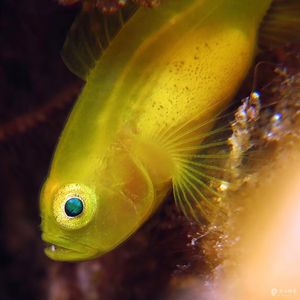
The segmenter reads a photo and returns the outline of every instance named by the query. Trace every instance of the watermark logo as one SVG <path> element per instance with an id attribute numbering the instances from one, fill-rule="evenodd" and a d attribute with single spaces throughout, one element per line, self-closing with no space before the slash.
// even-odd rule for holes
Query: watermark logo
<path id="1" fill-rule="evenodd" d="M 286 296 L 284 297 L 289 296 L 295 296 L 297 295 L 297 291 L 296 288 L 272 288 L 270 291 L 271 296 L 275 297 Z"/>

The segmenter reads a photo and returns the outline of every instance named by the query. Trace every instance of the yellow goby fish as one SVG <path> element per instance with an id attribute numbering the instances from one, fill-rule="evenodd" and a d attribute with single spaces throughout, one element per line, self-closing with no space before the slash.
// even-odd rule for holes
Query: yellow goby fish
<path id="1" fill-rule="evenodd" d="M 202 148 L 201 143 L 211 128 L 211 120 L 228 104 L 241 84 L 251 65 L 257 48 L 258 33 L 261 29 L 261 41 L 274 46 L 299 37 L 294 33 L 299 25 L 300 6 L 296 1 L 260 0 L 170 0 L 153 10 L 139 8 L 118 33 L 105 50 L 97 36 L 102 29 L 94 26 L 94 33 L 86 33 L 66 59 L 71 69 L 86 79 L 86 84 L 71 114 L 58 144 L 49 174 L 41 193 L 42 239 L 51 245 L 45 249 L 46 254 L 54 260 L 73 261 L 95 258 L 113 249 L 125 240 L 143 224 L 156 209 L 173 186 L 175 200 L 179 206 L 193 215 L 195 203 L 201 203 L 204 189 L 211 189 L 204 182 L 206 165 L 198 154 Z M 286 24 L 279 37 L 275 36 L 282 23 Z M 270 8 L 269 14 L 262 25 L 262 20 Z M 94 36 L 93 45 L 88 41 L 90 36 Z M 97 47 L 103 52 L 100 57 Z M 72 36 L 68 43 L 72 46 Z M 280 19 L 279 14 L 286 16 Z"/>

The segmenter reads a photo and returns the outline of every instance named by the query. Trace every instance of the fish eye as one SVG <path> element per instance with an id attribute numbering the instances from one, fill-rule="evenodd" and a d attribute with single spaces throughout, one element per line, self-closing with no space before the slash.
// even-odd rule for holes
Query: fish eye
<path id="1" fill-rule="evenodd" d="M 68 217 L 74 217 L 78 216 L 83 212 L 83 208 L 84 208 L 83 202 L 80 198 L 76 197 L 70 197 L 66 202 L 64 208 L 65 212 Z"/>
<path id="2" fill-rule="evenodd" d="M 55 194 L 53 201 L 53 214 L 56 221 L 60 226 L 66 229 L 74 230 L 82 228 L 92 221 L 95 213 L 97 209 L 97 197 L 95 191 L 88 187 L 82 184 L 70 184 L 62 186 Z"/>

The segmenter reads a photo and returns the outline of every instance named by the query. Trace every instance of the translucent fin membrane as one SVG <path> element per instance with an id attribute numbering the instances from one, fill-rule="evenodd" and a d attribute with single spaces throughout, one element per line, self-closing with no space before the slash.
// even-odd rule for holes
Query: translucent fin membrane
<path id="1" fill-rule="evenodd" d="M 110 42 L 134 13 L 138 7 L 132 4 L 131 5 L 127 5 L 122 9 L 111 15 L 103 15 L 99 9 L 90 7 L 87 5 L 83 5 L 83 9 L 76 19 L 71 28 L 65 41 L 61 55 L 65 63 L 72 72 L 81 78 L 85 80 L 90 71 L 92 70 L 104 51 L 108 46 Z"/>
<path id="2" fill-rule="evenodd" d="M 211 212 L 217 209 L 220 210 L 220 202 L 225 191 L 229 185 L 229 181 L 233 172 L 227 164 L 230 153 L 230 147 L 228 140 L 232 133 L 231 124 L 229 120 L 235 116 L 231 113 L 220 116 L 202 123 L 198 120 L 187 122 L 176 128 L 170 128 L 158 133 L 156 137 L 157 143 L 163 147 L 170 155 L 174 165 L 174 173 L 172 177 L 173 191 L 176 204 L 182 211 L 186 217 L 191 218 L 198 221 L 202 218 L 210 219 L 214 214 Z"/>
<path id="3" fill-rule="evenodd" d="M 240 177 L 245 170 L 244 165 L 246 162 L 252 166 L 256 165 L 250 162 L 256 160 L 257 156 L 249 155 L 254 146 L 251 140 L 251 134 L 254 132 L 256 123 L 258 121 L 261 108 L 259 94 L 256 91 L 244 100 L 238 109 L 231 109 L 229 113 L 224 113 L 216 118 L 197 125 L 189 123 L 184 124 L 178 128 L 173 130 L 169 129 L 160 136 L 160 142 L 171 155 L 174 163 L 174 174 L 172 178 L 174 198 L 177 206 L 181 209 L 185 216 L 194 220 L 199 221 L 205 219 L 211 222 L 218 216 L 224 215 L 227 205 L 224 201 L 227 191 L 234 188 L 234 183 L 237 183 Z"/>
<path id="4" fill-rule="evenodd" d="M 259 40 L 259 45 L 263 48 L 275 48 L 290 43 L 300 43 L 300 0 L 273 0 L 272 6 L 266 15 L 261 25 Z"/>

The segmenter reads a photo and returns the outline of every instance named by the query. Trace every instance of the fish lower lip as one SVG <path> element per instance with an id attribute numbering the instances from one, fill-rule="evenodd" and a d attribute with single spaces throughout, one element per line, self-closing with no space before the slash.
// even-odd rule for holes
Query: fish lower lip
<path id="1" fill-rule="evenodd" d="M 45 250 L 48 252 L 58 252 L 58 251 L 60 252 L 65 251 L 63 252 L 71 251 L 75 251 L 70 249 L 69 249 L 62 246 L 60 246 L 50 243 L 46 242 L 46 245 Z"/>
<path id="2" fill-rule="evenodd" d="M 53 253 L 56 249 L 56 246 L 52 244 L 53 245 L 49 246 L 50 249 Z"/>
<path id="3" fill-rule="evenodd" d="M 52 252 L 54 252 L 59 249 L 63 249 L 68 250 L 66 248 L 60 247 L 53 244 L 50 244 L 45 248 L 51 251 Z"/>
<path id="4" fill-rule="evenodd" d="M 99 256 L 99 252 L 95 251 L 90 251 L 90 249 L 84 250 L 69 248 L 64 245 L 59 244 L 51 242 L 52 241 L 44 238 L 45 246 L 44 251 L 47 256 L 51 259 L 57 261 L 67 261 L 71 262 L 76 261 L 81 261 L 93 258 Z"/>

